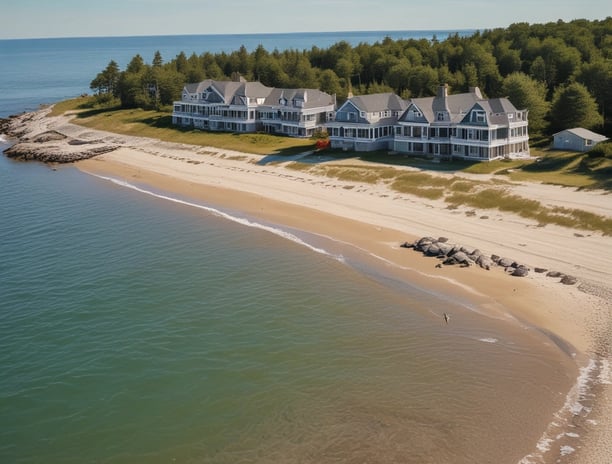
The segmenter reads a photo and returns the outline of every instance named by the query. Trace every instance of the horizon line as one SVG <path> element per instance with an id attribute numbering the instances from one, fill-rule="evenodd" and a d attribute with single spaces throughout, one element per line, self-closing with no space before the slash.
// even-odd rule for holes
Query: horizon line
<path id="1" fill-rule="evenodd" d="M 49 40 L 72 39 L 92 39 L 115 38 L 139 38 L 162 37 L 218 36 L 259 36 L 282 35 L 321 34 L 348 33 L 390 33 L 413 32 L 430 32 L 434 33 L 439 32 L 473 32 L 489 30 L 508 27 L 506 26 L 496 26 L 484 28 L 468 28 L 414 29 L 393 29 L 367 30 L 340 30 L 318 31 L 289 31 L 283 32 L 223 33 L 215 33 L 151 34 L 119 35 L 63 36 L 16 37 L 8 37 L 4 38 L 0 37 L 0 41 L 33 40 Z"/>

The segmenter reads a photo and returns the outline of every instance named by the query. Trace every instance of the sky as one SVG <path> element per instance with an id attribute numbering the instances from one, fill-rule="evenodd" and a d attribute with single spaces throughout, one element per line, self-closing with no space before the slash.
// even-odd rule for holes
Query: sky
<path id="1" fill-rule="evenodd" d="M 516 22 L 542 23 L 560 20 L 569 21 L 580 18 L 601 20 L 612 15 L 612 1 L 606 0 L 284 0 L 0 0 L 0 39 L 64 37 L 156 35 L 207 34 L 343 31 L 441 30 L 485 29 L 504 27 Z"/>

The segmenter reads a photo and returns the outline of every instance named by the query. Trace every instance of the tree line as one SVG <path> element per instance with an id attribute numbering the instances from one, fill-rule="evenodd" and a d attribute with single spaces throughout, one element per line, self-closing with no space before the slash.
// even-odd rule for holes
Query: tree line
<path id="1" fill-rule="evenodd" d="M 488 98 L 506 96 L 518 108 L 529 109 L 530 130 L 532 134 L 548 134 L 567 128 L 580 126 L 609 133 L 612 125 L 612 16 L 602 20 L 559 21 L 543 24 L 515 23 L 508 27 L 479 31 L 469 36 L 451 35 L 444 39 L 386 39 L 372 44 L 362 43 L 354 46 L 343 40 L 327 48 L 313 47 L 309 50 L 267 50 L 261 45 L 249 53 L 244 46 L 233 52 L 191 54 L 188 58 L 183 51 L 166 63 L 157 51 L 149 65 L 140 55 L 134 56 L 123 72 L 114 60 L 93 79 L 90 86 L 100 100 L 119 99 L 122 107 L 160 108 L 180 99 L 183 86 L 187 83 L 199 82 L 207 78 L 221 80 L 242 76 L 248 80 L 258 80 L 266 86 L 292 88 L 318 88 L 337 97 L 340 103 L 351 93 L 357 95 L 393 91 L 405 99 L 435 95 L 439 84 L 447 83 L 453 93 L 466 92 L 471 87 L 478 86 Z"/>

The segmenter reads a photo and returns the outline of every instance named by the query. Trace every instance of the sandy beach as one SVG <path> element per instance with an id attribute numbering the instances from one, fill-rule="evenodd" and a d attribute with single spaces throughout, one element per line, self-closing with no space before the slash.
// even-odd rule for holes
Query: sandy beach
<path id="1" fill-rule="evenodd" d="M 332 239 L 343 252 L 354 254 L 386 274 L 451 297 L 467 300 L 485 317 L 508 319 L 509 323 L 523 323 L 551 334 L 561 348 L 569 351 L 590 381 L 588 386 L 577 384 L 572 399 L 579 400 L 596 393 L 598 398 L 592 403 L 581 402 L 582 407 L 571 419 L 581 438 L 578 446 L 572 445 L 571 463 L 607 463 L 612 452 L 612 374 L 610 370 L 612 351 L 612 238 L 595 232 L 548 225 L 541 227 L 533 221 L 496 210 L 473 211 L 464 207 L 450 210 L 444 201 L 429 200 L 391 190 L 387 185 L 335 180 L 286 167 L 291 161 L 263 163 L 260 156 L 208 147 L 188 146 L 95 131 L 71 123 L 69 117 L 49 117 L 41 110 L 21 128 L 29 139 L 48 131 L 55 131 L 70 138 L 110 145 L 116 149 L 76 164 L 82 171 L 194 200 L 217 209 L 238 212 L 250 218 L 318 236 L 323 240 Z M 575 285 L 564 285 L 543 273 L 530 272 L 527 277 L 511 277 L 499 266 L 486 271 L 478 267 L 436 266 L 437 260 L 399 246 L 423 236 L 446 237 L 452 243 L 513 259 L 532 268 L 539 267 L 574 276 L 579 280 Z M 575 189 L 530 183 L 514 183 L 508 186 L 510 193 L 539 200 L 544 205 L 563 205 L 612 217 L 612 202 L 609 195 L 601 191 L 579 191 Z M 548 430 L 541 440 L 555 442 L 543 462 L 552 462 L 565 451 L 563 439 Z M 359 160 L 327 161 L 315 153 L 309 157 L 313 162 L 356 165 Z M 56 150 L 66 149 L 60 141 L 53 141 Z M 527 458 L 524 462 L 541 462 Z"/>

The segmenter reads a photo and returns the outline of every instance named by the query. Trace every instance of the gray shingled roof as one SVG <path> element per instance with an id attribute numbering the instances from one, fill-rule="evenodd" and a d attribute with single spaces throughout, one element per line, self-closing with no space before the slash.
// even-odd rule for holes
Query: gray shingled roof
<path id="1" fill-rule="evenodd" d="M 440 111 L 449 111 L 452 122 L 457 123 L 464 119 L 467 113 L 477 104 L 487 113 L 487 120 L 493 124 L 508 123 L 507 113 L 516 113 L 517 110 L 507 98 L 484 99 L 478 88 L 472 88 L 470 92 L 443 96 L 416 98 L 411 100 L 421 111 L 429 123 L 436 123 L 436 113 Z"/>
<path id="2" fill-rule="evenodd" d="M 294 99 L 300 99 L 305 100 L 303 108 L 306 109 L 319 107 L 333 105 L 334 101 L 332 96 L 317 89 L 290 89 L 274 88 L 265 99 L 264 105 L 275 106 L 279 105 L 279 102 L 282 97 L 286 98 L 291 105 Z"/>
<path id="3" fill-rule="evenodd" d="M 557 135 L 563 132 L 569 132 L 583 139 L 588 140 L 592 140 L 595 142 L 601 142 L 609 139 L 601 134 L 596 133 L 584 128 L 571 128 L 573 129 L 568 129 L 556 133 L 553 135 Z"/>
<path id="4" fill-rule="evenodd" d="M 265 86 L 259 82 L 251 82 L 219 81 L 208 79 L 201 82 L 186 84 L 185 89 L 192 94 L 202 92 L 211 86 L 221 94 L 226 102 L 228 103 L 232 101 L 235 95 L 244 96 L 251 98 L 264 98 L 268 96 L 273 89 Z"/>
<path id="5" fill-rule="evenodd" d="M 393 93 L 380 93 L 376 94 L 356 96 L 349 99 L 360 111 L 364 111 L 370 113 L 385 111 L 389 110 L 394 111 L 403 111 L 408 107 L 408 103 L 395 94 Z"/>

